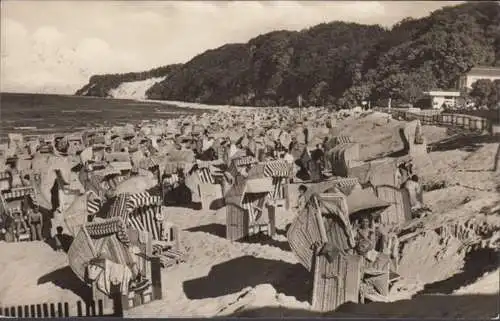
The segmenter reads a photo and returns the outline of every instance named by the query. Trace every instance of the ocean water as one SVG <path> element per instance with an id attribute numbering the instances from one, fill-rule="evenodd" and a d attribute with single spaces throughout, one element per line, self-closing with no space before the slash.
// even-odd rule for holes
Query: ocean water
<path id="1" fill-rule="evenodd" d="M 166 119 L 183 115 L 207 112 L 199 110 L 189 109 L 165 104 L 150 102 L 141 102 L 130 100 L 57 95 L 35 94 L 0 93 L 0 141 L 5 141 L 8 133 L 21 133 L 25 135 L 34 135 L 60 133 L 68 133 L 100 125 L 105 126 L 122 125 L 128 123 L 137 123 L 145 120 Z"/>

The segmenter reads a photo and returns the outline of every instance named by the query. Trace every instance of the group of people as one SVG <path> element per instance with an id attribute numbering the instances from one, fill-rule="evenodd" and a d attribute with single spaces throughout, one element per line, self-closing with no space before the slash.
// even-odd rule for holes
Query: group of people
<path id="1" fill-rule="evenodd" d="M 21 200 L 14 201 L 11 207 L 3 208 L 5 212 L 0 215 L 0 224 L 3 225 L 2 230 L 4 237 L 9 241 L 14 241 L 18 242 L 24 240 L 23 235 L 29 235 L 29 239 L 32 241 L 42 241 L 43 217 L 39 209 L 38 205 L 34 203 L 31 195 L 27 195 Z M 9 176 L 9 185 L 13 188 L 26 187 L 30 186 L 30 174 L 25 175 L 18 170 L 16 160 L 15 159 L 8 163 L 8 167 L 6 170 Z"/>

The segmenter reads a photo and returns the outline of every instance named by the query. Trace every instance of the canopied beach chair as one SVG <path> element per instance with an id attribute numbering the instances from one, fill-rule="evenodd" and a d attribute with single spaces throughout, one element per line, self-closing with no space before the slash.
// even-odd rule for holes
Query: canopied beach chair
<path id="1" fill-rule="evenodd" d="M 347 204 L 344 194 L 319 194 L 312 192 L 306 204 L 288 230 L 287 235 L 290 246 L 302 265 L 313 274 L 313 284 L 312 303 L 313 309 L 321 311 L 331 311 L 346 302 L 359 303 L 360 290 L 362 277 L 362 257 L 358 255 L 349 253 L 349 249 L 354 248 L 354 232 L 349 222 Z M 344 253 L 340 253 L 331 259 L 330 263 L 325 255 L 318 255 L 315 243 L 329 242 Z M 334 223 L 331 228 L 337 232 L 329 234 L 336 235 L 336 239 L 329 239 L 323 216 L 331 216 Z"/>
<path id="2" fill-rule="evenodd" d="M 362 303 L 365 299 L 374 300 L 381 300 L 388 294 L 390 275 L 389 257 L 382 253 L 378 253 L 375 260 L 376 264 L 368 264 L 366 260 L 367 256 L 358 254 L 352 221 L 356 219 L 356 215 L 361 212 L 376 212 L 389 206 L 388 202 L 378 199 L 371 188 L 365 189 L 353 188 L 348 196 L 324 184 L 317 184 L 310 187 L 306 194 L 306 204 L 288 230 L 287 237 L 293 252 L 297 255 L 300 263 L 314 274 L 314 281 L 312 301 L 313 308 L 320 311 L 330 311 L 347 302 Z M 317 245 L 327 243 L 323 249 L 318 249 Z"/>
<path id="3" fill-rule="evenodd" d="M 83 225 L 74 239 L 68 252 L 69 265 L 77 277 L 83 282 L 91 286 L 94 300 L 103 299 L 105 310 L 113 304 L 111 298 L 120 295 L 125 310 L 130 306 L 137 306 L 161 298 L 161 277 L 159 277 L 159 267 L 152 258 L 152 239 L 149 233 L 142 233 L 132 228 L 127 228 L 122 218 L 116 217 L 102 221 L 90 223 Z M 134 277 L 132 272 L 134 264 L 145 280 L 139 289 L 134 289 L 129 286 Z M 119 280 L 111 279 L 112 273 L 122 276 Z"/>
<path id="4" fill-rule="evenodd" d="M 203 161 L 197 160 L 186 173 L 186 185 L 191 189 L 193 193 L 197 195 L 200 201 L 202 209 L 210 209 L 214 201 L 222 200 L 223 196 L 220 175 L 215 175 L 221 172 L 216 166 L 221 165 L 222 161 Z"/>
<path id="5" fill-rule="evenodd" d="M 272 237 L 275 233 L 275 206 L 269 206 L 270 195 L 274 190 L 273 182 L 271 177 L 265 177 L 263 174 L 263 165 L 262 168 L 262 175 L 257 175 L 249 173 L 249 177 L 236 177 L 236 181 L 224 197 L 226 208 L 226 238 L 232 241 L 244 240 L 247 236 L 251 236 L 262 232 Z"/>

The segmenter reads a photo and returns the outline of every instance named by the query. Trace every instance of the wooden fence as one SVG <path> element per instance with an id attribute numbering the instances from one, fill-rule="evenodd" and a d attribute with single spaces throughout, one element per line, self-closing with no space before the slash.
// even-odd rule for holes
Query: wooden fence
<path id="1" fill-rule="evenodd" d="M 107 316 L 123 317 L 123 311 L 121 297 L 117 296 L 113 301 L 113 311 L 106 311 L 103 307 L 103 300 L 93 301 L 89 303 L 78 301 L 71 304 L 67 302 L 35 304 L 6 307 L 0 307 L 0 316 L 6 317 L 27 318 L 46 318 L 69 317 L 84 317 Z"/>
<path id="2" fill-rule="evenodd" d="M 420 120 L 423 125 L 452 126 L 461 128 L 472 131 L 487 131 L 491 133 L 493 127 L 491 121 L 485 118 L 470 115 L 458 114 L 440 113 L 412 112 L 407 110 L 397 109 L 391 109 L 390 112 L 388 108 L 377 108 L 376 110 L 381 112 L 390 113 L 395 118 L 403 119 L 407 121 Z"/>

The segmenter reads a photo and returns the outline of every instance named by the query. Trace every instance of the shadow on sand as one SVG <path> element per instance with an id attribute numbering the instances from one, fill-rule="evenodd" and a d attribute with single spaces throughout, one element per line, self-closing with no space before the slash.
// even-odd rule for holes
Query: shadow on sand
<path id="1" fill-rule="evenodd" d="M 221 224 L 214 223 L 210 224 L 194 227 L 187 229 L 186 230 L 186 231 L 193 232 L 202 232 L 214 235 L 222 238 L 226 238 L 226 227 Z"/>
<path id="2" fill-rule="evenodd" d="M 215 211 L 220 209 L 224 207 L 225 206 L 225 202 L 224 198 L 218 198 L 220 199 L 213 200 L 210 205 L 209 208 L 211 210 L 215 210 Z"/>
<path id="3" fill-rule="evenodd" d="M 469 152 L 475 152 L 484 145 L 482 144 L 491 143 L 498 143 L 498 136 L 487 135 L 473 134 L 458 134 L 440 141 L 429 145 L 432 151 L 440 151 L 461 150 Z"/>
<path id="4" fill-rule="evenodd" d="M 334 312 L 323 313 L 298 309 L 291 309 L 272 307 L 266 307 L 239 311 L 224 317 L 311 317 L 364 318 L 399 318 L 408 317 L 416 319 L 435 318 L 445 318 L 453 319 L 457 318 L 472 319 L 490 319 L 498 314 L 498 295 L 449 295 L 445 296 L 431 295 L 424 295 L 410 299 L 387 303 L 378 303 L 360 304 L 348 303 L 341 306 Z"/>
<path id="5" fill-rule="evenodd" d="M 429 284 L 425 285 L 424 289 L 417 294 L 449 294 L 463 286 L 471 284 L 485 273 L 493 271 L 498 268 L 500 252 L 492 249 L 482 249 L 470 253 L 466 256 L 463 271 L 454 275 L 447 279 Z"/>
<path id="6" fill-rule="evenodd" d="M 74 273 L 69 266 L 68 266 L 55 270 L 39 278 L 37 284 L 39 285 L 47 283 L 51 283 L 62 289 L 70 290 L 77 295 L 83 300 L 87 302 L 92 299 L 92 295 L 91 288 L 85 285 Z"/>
<path id="7" fill-rule="evenodd" d="M 305 301 L 309 300 L 312 287 L 312 277 L 308 271 L 299 264 L 291 264 L 283 261 L 263 259 L 250 256 L 244 256 L 213 266 L 207 277 L 185 281 L 183 285 L 184 292 L 189 299 L 196 299 L 213 298 L 225 295 L 236 293 L 246 288 L 268 283 L 272 285 L 278 293 L 282 293 L 288 296 L 293 296 L 300 301 Z"/>
<path id="8" fill-rule="evenodd" d="M 267 245 L 271 246 L 276 247 L 284 251 L 292 251 L 288 243 L 289 242 L 275 240 L 267 235 L 262 233 L 254 235 L 238 240 L 238 242 L 254 244 Z M 206 225 L 198 226 L 187 229 L 186 231 L 193 232 L 201 232 L 208 233 L 221 238 L 226 238 L 226 226 L 221 224 L 212 223 Z M 281 230 L 277 230 L 277 235 L 285 233 Z"/>

